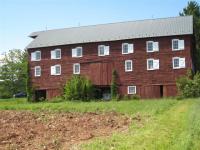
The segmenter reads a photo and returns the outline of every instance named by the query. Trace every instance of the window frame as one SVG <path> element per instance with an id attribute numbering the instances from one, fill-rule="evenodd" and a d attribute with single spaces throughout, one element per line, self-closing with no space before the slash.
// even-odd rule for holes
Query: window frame
<path id="1" fill-rule="evenodd" d="M 124 54 L 128 54 L 134 53 L 134 44 L 132 43 L 122 43 L 122 47 L 121 45 L 122 51 L 123 56 Z M 127 45 L 127 52 L 125 53 L 124 50 L 124 45 Z M 132 51 L 130 51 L 129 47 L 130 49 L 130 45 L 132 45 Z"/>
<path id="2" fill-rule="evenodd" d="M 80 63 L 74 63 L 73 66 L 73 74 L 80 74 Z M 75 68 L 77 64 L 79 67 L 79 71 L 78 72 L 74 72 L 76 71 Z"/>
<path id="3" fill-rule="evenodd" d="M 146 44 L 146 51 L 150 53 L 153 52 L 154 52 L 153 46 L 154 42 L 155 41 L 147 41 Z M 151 43 L 152 45 L 152 51 L 149 51 L 148 47 L 149 49 L 148 44 Z"/>
<path id="4" fill-rule="evenodd" d="M 147 70 L 159 70 L 160 68 L 160 63 L 159 59 L 156 59 L 151 58 L 147 59 Z M 149 61 L 153 61 L 153 68 L 149 68 Z M 159 64 L 158 68 L 155 68 L 155 64 L 154 64 L 156 60 L 157 62 L 158 60 Z"/>
<path id="5" fill-rule="evenodd" d="M 134 85 L 129 86 L 127 87 L 127 91 L 128 95 L 133 95 L 137 94 L 137 87 Z M 134 91 L 134 93 L 130 93 L 130 90 L 128 89 L 132 88 L 136 89 Z"/>
<path id="6" fill-rule="evenodd" d="M 159 42 L 157 41 L 146 41 L 146 52 L 148 53 L 159 52 Z M 150 42 L 152 45 L 152 51 L 149 51 L 149 46 Z M 157 45 L 157 49 L 156 47 Z"/>
<path id="7" fill-rule="evenodd" d="M 31 53 L 31 61 L 41 61 L 41 52 L 42 51 L 38 50 Z M 40 53 L 39 57 L 40 55 L 40 59 L 36 59 L 36 53 Z M 32 55 L 34 55 L 34 59 L 32 59 Z"/>
<path id="8" fill-rule="evenodd" d="M 132 72 L 133 70 L 133 61 L 131 60 L 125 60 L 125 72 Z M 131 69 L 129 70 L 127 70 L 127 63 L 128 63 L 131 62 Z"/>
<path id="9" fill-rule="evenodd" d="M 109 56 L 110 54 L 110 50 L 109 46 L 105 45 L 98 45 L 98 56 Z M 103 54 L 100 54 L 100 48 L 103 47 Z M 108 54 L 106 54 L 106 47 L 108 47 Z"/>
<path id="10" fill-rule="evenodd" d="M 62 50 L 58 48 L 51 51 L 51 59 L 57 59 L 61 59 L 62 56 L 61 55 L 62 55 L 61 51 Z M 60 52 L 60 56 L 59 58 L 56 57 L 56 52 L 60 51 L 58 52 Z M 52 56 L 52 52 L 55 53 L 55 58 Z"/>
<path id="11" fill-rule="evenodd" d="M 183 38 L 182 40 L 178 39 L 172 39 L 172 51 L 180 51 L 185 49 L 185 40 Z M 178 41 L 178 48 L 176 49 L 174 49 L 174 41 Z M 179 43 L 180 45 L 180 41 L 183 41 L 184 43 L 183 47 L 184 45 L 183 49 L 182 47 L 181 49 Z"/>
<path id="12" fill-rule="evenodd" d="M 36 66 L 34 67 L 34 71 L 35 73 L 34 72 L 35 77 L 40 77 L 41 76 L 41 66 Z M 37 71 L 38 67 L 40 70 L 40 74 L 38 75 L 37 76 Z"/>
<path id="13" fill-rule="evenodd" d="M 61 66 L 62 65 L 59 64 L 51 66 L 51 69 L 52 69 L 53 66 L 55 71 L 52 75 L 52 71 L 51 74 L 51 75 L 56 76 L 61 75 Z M 60 73 L 56 73 L 56 67 L 60 67 Z M 51 70 L 50 70 L 50 71 L 51 71 Z"/>
<path id="14" fill-rule="evenodd" d="M 172 65 L 173 69 L 182 69 L 186 68 L 186 64 L 185 57 L 173 57 L 172 60 Z M 179 66 L 177 67 L 174 66 L 174 60 L 177 59 L 179 60 Z M 185 63 L 184 61 L 185 64 L 183 68 L 180 64 L 180 59 L 184 59 Z"/>
<path id="15" fill-rule="evenodd" d="M 72 49 L 72 57 L 74 58 L 78 58 L 83 57 L 83 47 L 80 46 Z M 78 49 L 81 49 L 81 55 L 79 56 L 77 55 L 78 53 Z M 76 56 L 73 56 L 73 50 L 77 50 L 76 51 Z"/>
<path id="16" fill-rule="evenodd" d="M 155 70 L 154 67 L 154 59 L 150 58 L 148 59 L 147 60 L 147 70 Z M 150 69 L 149 66 L 149 61 L 153 61 L 153 68 Z"/>

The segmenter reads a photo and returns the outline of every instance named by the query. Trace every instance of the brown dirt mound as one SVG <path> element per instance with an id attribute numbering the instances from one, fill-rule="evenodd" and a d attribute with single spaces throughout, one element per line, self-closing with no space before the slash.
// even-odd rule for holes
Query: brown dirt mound
<path id="1" fill-rule="evenodd" d="M 28 150 L 29 149 L 33 150 L 40 149 L 70 149 L 74 145 L 87 140 L 100 136 L 106 136 L 110 135 L 114 131 L 123 131 L 127 129 L 131 121 L 131 119 L 127 117 L 113 112 L 109 113 L 103 113 L 99 114 L 95 113 L 61 113 L 39 112 L 35 113 L 27 111 L 0 111 L 0 149 L 24 149 Z"/>

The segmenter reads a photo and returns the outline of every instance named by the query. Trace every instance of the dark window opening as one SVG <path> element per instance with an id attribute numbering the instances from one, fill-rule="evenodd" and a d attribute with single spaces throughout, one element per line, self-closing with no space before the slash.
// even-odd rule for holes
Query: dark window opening
<path id="1" fill-rule="evenodd" d="M 46 99 L 46 90 L 36 90 L 35 93 L 35 100 L 37 101 L 41 101 Z"/>

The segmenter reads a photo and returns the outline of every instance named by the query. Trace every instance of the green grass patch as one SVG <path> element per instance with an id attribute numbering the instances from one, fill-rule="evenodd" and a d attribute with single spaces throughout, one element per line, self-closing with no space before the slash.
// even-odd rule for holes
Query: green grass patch
<path id="1" fill-rule="evenodd" d="M 30 103 L 23 99 L 9 99 L 5 100 L 0 100 L 0 110 L 20 110 L 43 111 L 83 112 L 106 112 L 113 111 L 125 114 L 132 117 L 133 120 L 128 132 L 120 132 L 113 133 L 113 135 L 109 137 L 101 137 L 93 139 L 89 142 L 80 145 L 81 149 L 105 149 L 122 150 L 131 149 L 142 150 L 146 149 L 151 150 L 196 150 L 200 149 L 200 99 L 190 99 L 179 101 L 172 99 L 150 100 L 128 101 L 123 101 L 115 102 L 117 101 L 101 102 L 76 102 L 64 101 L 50 102 Z"/>

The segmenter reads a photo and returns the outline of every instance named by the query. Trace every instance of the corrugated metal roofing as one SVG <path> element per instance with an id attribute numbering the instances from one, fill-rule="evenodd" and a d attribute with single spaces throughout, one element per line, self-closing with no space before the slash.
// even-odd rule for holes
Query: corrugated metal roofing
<path id="1" fill-rule="evenodd" d="M 111 41 L 127 39 L 143 38 L 152 37 L 168 36 L 177 35 L 184 35 L 193 34 L 193 16 L 184 16 L 182 17 L 174 17 L 168 18 L 154 19 L 135 21 L 124 22 L 105 24 L 87 26 L 68 28 L 51 30 L 36 32 L 34 32 L 29 36 L 35 38 L 26 48 L 34 48 L 45 47 L 70 44 L 85 43 L 105 41 Z"/>

